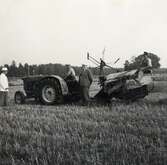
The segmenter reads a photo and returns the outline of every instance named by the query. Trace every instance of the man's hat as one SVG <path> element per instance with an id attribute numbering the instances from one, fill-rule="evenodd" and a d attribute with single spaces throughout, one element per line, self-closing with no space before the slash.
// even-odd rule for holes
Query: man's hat
<path id="1" fill-rule="evenodd" d="M 0 70 L 3 71 L 7 71 L 9 70 L 5 67 L 4 67 Z"/>

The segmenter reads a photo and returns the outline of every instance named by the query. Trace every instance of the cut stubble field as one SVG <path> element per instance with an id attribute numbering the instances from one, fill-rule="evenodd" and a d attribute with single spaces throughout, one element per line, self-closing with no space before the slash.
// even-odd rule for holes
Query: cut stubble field
<path id="1" fill-rule="evenodd" d="M 34 101 L 31 101 L 23 105 L 15 105 L 13 100 L 14 92 L 21 88 L 18 86 L 12 86 L 10 89 L 10 103 L 8 107 L 0 107 L 0 164 L 31 165 L 81 165 L 79 164 L 88 165 L 151 165 L 167 165 L 167 81 L 162 81 L 156 81 L 154 91 L 145 98 L 132 103 L 127 103 L 123 101 L 115 100 L 108 104 L 101 104 L 99 103 L 84 107 L 77 104 L 69 104 L 50 106 L 36 105 Z M 95 84 L 90 90 L 94 92 Z"/>

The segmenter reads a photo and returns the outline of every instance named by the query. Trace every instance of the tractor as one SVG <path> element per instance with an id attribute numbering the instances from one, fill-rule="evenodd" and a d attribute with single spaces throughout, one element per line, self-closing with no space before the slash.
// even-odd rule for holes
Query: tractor
<path id="1" fill-rule="evenodd" d="M 67 100 L 71 100 L 71 101 L 80 99 L 79 84 L 77 81 L 69 81 L 71 80 L 66 81 L 62 78 L 60 76 L 54 75 L 39 75 L 35 76 L 29 76 L 22 78 L 23 82 L 24 90 L 25 92 L 20 91 L 16 91 L 14 98 L 15 102 L 15 103 L 20 104 L 24 103 L 26 99 L 33 98 L 37 101 L 39 101 L 44 104 L 47 105 L 60 104 Z"/>

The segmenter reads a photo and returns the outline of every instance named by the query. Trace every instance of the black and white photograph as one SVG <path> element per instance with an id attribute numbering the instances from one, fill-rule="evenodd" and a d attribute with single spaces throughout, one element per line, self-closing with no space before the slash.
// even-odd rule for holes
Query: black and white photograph
<path id="1" fill-rule="evenodd" d="M 0 0 L 0 165 L 167 165 L 167 8 L 167 0 L 161 0 Z"/>

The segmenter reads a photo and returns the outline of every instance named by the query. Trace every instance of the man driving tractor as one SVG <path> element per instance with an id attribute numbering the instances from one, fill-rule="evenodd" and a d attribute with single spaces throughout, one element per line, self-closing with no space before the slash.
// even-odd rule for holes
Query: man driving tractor
<path id="1" fill-rule="evenodd" d="M 75 71 L 71 66 L 72 65 L 68 64 L 66 65 L 67 69 L 67 74 L 65 80 L 69 80 L 74 81 L 76 80 L 76 76 Z"/>

